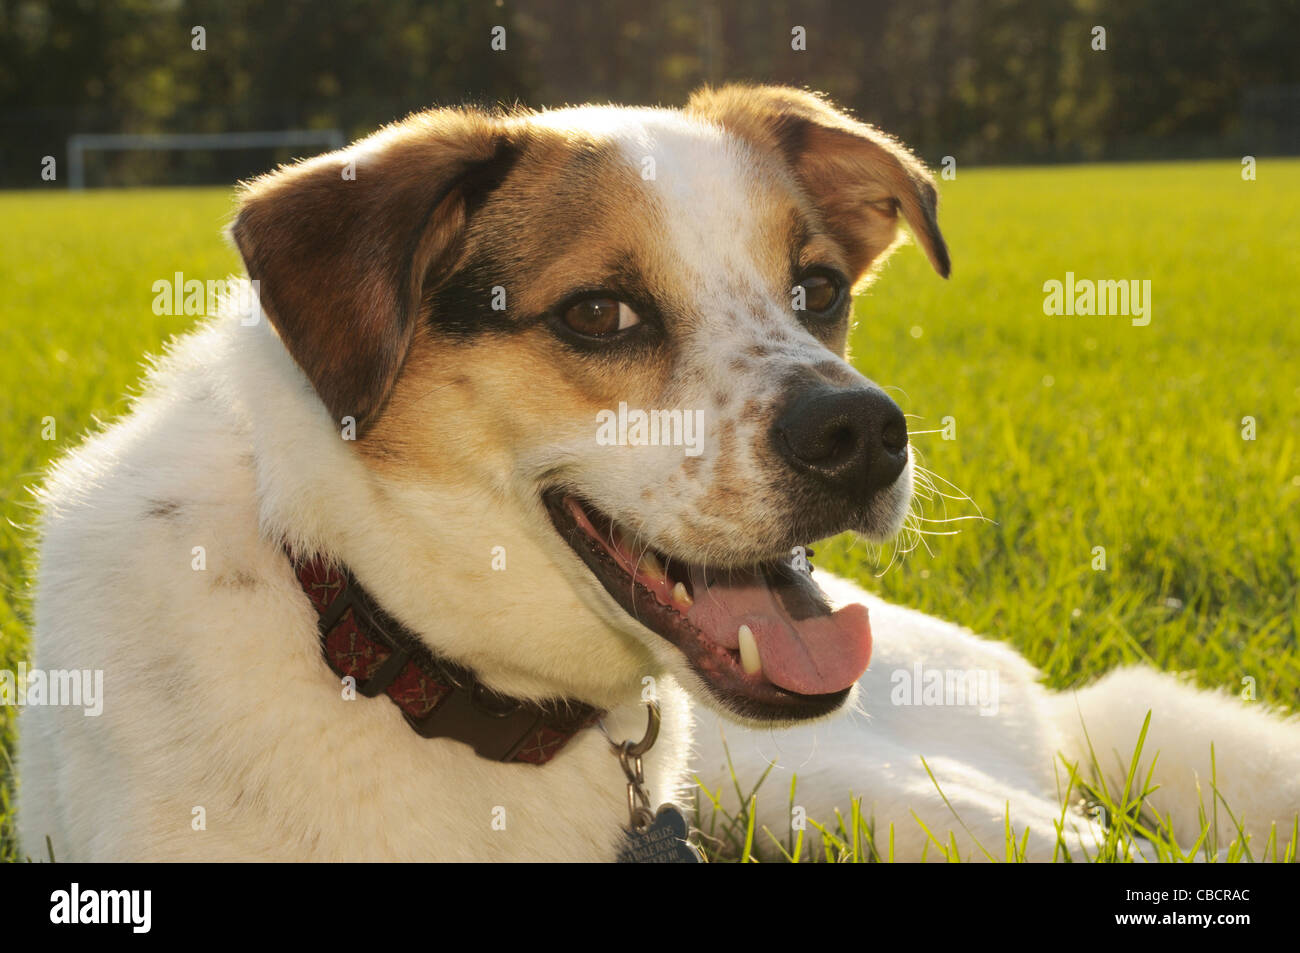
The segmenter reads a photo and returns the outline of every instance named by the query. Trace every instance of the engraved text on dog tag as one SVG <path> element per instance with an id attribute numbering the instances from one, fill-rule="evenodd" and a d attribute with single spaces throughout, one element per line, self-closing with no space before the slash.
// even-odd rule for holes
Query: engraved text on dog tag
<path id="1" fill-rule="evenodd" d="M 673 804 L 664 804 L 658 810 L 652 823 L 644 832 L 627 831 L 627 841 L 619 856 L 619 863 L 699 863 L 704 859 L 699 849 L 688 841 L 688 824 L 682 812 Z"/>

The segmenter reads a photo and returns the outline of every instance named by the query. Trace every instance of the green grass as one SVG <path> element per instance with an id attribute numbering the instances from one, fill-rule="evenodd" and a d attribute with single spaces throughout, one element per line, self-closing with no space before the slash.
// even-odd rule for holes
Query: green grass
<path id="1" fill-rule="evenodd" d="M 1240 691 L 1249 677 L 1260 699 L 1300 708 L 1300 444 L 1300 332 L 1293 275 L 1300 273 L 1300 161 L 1262 162 L 1259 181 L 1242 182 L 1237 162 L 972 171 L 944 184 L 941 217 L 955 260 L 948 283 L 935 278 L 916 249 L 902 249 L 860 307 L 852 345 L 857 366 L 896 395 L 916 431 L 940 431 L 944 416 L 955 417 L 956 440 L 921 432 L 913 439 L 925 465 L 972 500 L 938 498 L 923 510 L 932 518 L 982 516 L 991 522 L 919 523 L 926 532 L 961 531 L 957 536 L 931 536 L 874 582 L 883 595 L 1013 642 L 1058 687 L 1070 686 L 1122 663 L 1143 660 L 1165 669 L 1194 671 L 1200 684 Z M 1136 328 L 1127 317 L 1045 316 L 1042 285 L 1070 271 L 1078 277 L 1151 279 L 1154 305 L 1150 325 Z M 898 553 L 889 548 L 876 560 L 846 539 L 826 551 L 825 566 L 861 574 L 880 573 Z M 1245 416 L 1256 419 L 1256 440 L 1242 439 Z M 1104 547 L 1106 570 L 1094 570 L 1094 547 Z"/>
<path id="2" fill-rule="evenodd" d="M 1294 276 L 1300 272 L 1300 161 L 1265 160 L 1256 182 L 1242 182 L 1237 161 L 968 171 L 943 185 L 942 221 L 955 261 L 951 281 L 936 279 L 915 247 L 900 250 L 858 306 L 852 349 L 859 368 L 892 392 L 911 418 L 915 444 L 945 494 L 922 508 L 925 534 L 881 551 L 842 538 L 819 550 L 817 564 L 856 576 L 882 594 L 1014 643 L 1058 688 L 1077 684 L 1121 663 L 1143 660 L 1238 693 L 1249 678 L 1260 701 L 1300 709 L 1300 518 L 1300 324 L 1295 319 Z M 24 528 L 32 516 L 25 487 L 94 420 L 120 415 L 145 355 L 195 319 L 153 315 L 151 283 L 180 271 L 191 277 L 221 278 L 238 264 L 219 234 L 232 205 L 226 189 L 0 195 L 0 273 L 6 300 L 0 318 L 0 480 L 5 518 L 0 528 L 0 667 L 13 668 L 23 656 L 30 552 Z M 1152 280 L 1151 325 L 1135 328 L 1125 317 L 1050 317 L 1043 314 L 1043 281 L 1076 277 Z M 821 820 L 844 860 L 871 856 L 847 791 L 844 817 Z M 1090 792 L 1124 838 L 1142 813 L 1129 792 Z M 0 710 L 0 741 L 12 747 L 12 712 Z M 1241 439 L 1245 416 L 1257 420 L 1257 440 Z M 55 418 L 56 440 L 40 439 L 45 416 Z M 937 433 L 948 415 L 955 419 L 956 440 Z M 1093 570 L 1094 547 L 1105 547 L 1106 570 Z M 12 840 L 0 833 L 0 858 L 14 853 Z"/>
<path id="3" fill-rule="evenodd" d="M 1159 788 L 1152 783 L 1154 759 L 1145 778 L 1137 775 L 1151 720 L 1150 712 L 1135 738 L 1123 788 L 1107 786 L 1090 743 L 1088 763 L 1074 765 L 1062 759 L 1058 773 L 1062 787 L 1060 816 L 1054 820 L 1053 863 L 1129 863 L 1250 862 L 1295 863 L 1300 859 L 1300 815 L 1294 816 L 1289 828 L 1273 826 L 1261 842 L 1243 831 L 1241 821 L 1219 791 L 1213 744 L 1211 748 L 1211 777 L 1206 780 L 1199 804 L 1199 834 L 1193 843 L 1178 842 L 1172 817 L 1154 812 L 1147 799 Z M 936 860 L 953 863 L 972 860 L 972 851 L 961 849 L 955 832 L 962 829 L 975 842 L 974 859 L 1011 863 L 1028 862 L 1029 829 L 1018 828 L 1007 804 L 1002 837 L 996 841 L 979 841 L 954 809 L 923 756 L 920 761 L 952 814 L 951 827 L 935 831 L 913 813 L 913 820 L 928 837 L 919 857 L 895 853 L 895 822 L 882 829 L 862 808 L 861 798 L 849 795 L 847 811 L 836 809 L 834 818 L 808 819 L 796 829 L 794 808 L 797 803 L 798 777 L 793 775 L 787 797 L 791 820 L 787 831 L 774 831 L 756 823 L 758 797 L 775 797 L 779 792 L 761 791 L 771 768 L 746 788 L 727 758 L 732 791 L 710 789 L 696 778 L 695 810 L 692 824 L 709 861 L 755 863 L 762 856 L 786 862 L 883 863 Z M 1070 806 L 1085 807 L 1100 823 L 1101 835 L 1097 844 L 1072 843 L 1065 833 L 1080 828 L 1077 819 L 1067 816 Z M 727 807 L 731 792 L 735 794 L 735 808 Z"/>

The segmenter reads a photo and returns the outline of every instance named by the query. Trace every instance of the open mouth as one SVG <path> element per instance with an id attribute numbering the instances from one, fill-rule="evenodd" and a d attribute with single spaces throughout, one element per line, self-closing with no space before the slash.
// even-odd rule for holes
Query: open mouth
<path id="1" fill-rule="evenodd" d="M 555 528 L 625 612 L 676 647 L 724 705 L 743 716 L 769 720 L 809 719 L 837 709 L 869 663 L 871 636 L 866 607 L 854 603 L 833 611 L 808 572 L 794 568 L 786 558 L 735 568 L 705 567 L 682 561 L 635 541 L 617 522 L 574 494 L 552 489 L 542 496 Z"/>

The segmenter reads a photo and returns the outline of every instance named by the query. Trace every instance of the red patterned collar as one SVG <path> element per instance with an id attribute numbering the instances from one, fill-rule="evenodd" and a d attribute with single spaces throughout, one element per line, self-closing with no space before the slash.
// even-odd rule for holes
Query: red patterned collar
<path id="1" fill-rule="evenodd" d="M 577 733 L 596 724 L 605 713 L 585 703 L 563 700 L 542 704 L 499 695 L 478 682 L 473 672 L 435 656 L 416 636 L 382 610 L 348 571 L 317 556 L 302 561 L 288 554 L 300 583 L 318 614 L 323 659 L 338 676 L 355 678 L 357 692 L 369 698 L 384 693 L 400 708 L 411 727 L 423 737 L 452 739 L 470 745 L 480 756 L 491 760 L 542 765 L 551 760 Z"/>

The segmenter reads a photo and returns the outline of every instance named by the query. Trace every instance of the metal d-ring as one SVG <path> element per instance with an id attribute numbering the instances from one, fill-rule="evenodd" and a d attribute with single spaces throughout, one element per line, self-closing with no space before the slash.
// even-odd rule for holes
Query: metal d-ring
<path id="1" fill-rule="evenodd" d="M 647 701 L 648 717 L 647 727 L 644 735 L 640 741 L 633 745 L 629 744 L 626 748 L 627 754 L 632 758 L 638 759 L 648 752 L 656 742 L 659 733 L 661 721 L 661 715 L 657 700 L 652 699 Z"/>

